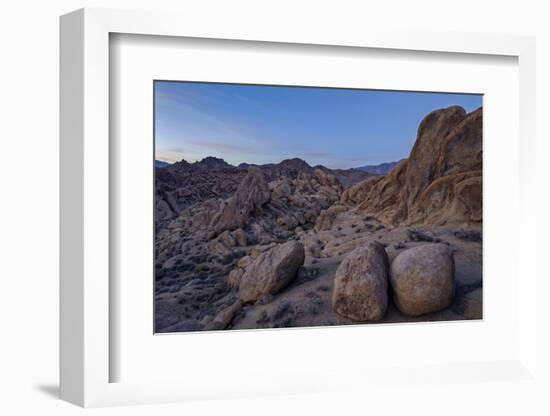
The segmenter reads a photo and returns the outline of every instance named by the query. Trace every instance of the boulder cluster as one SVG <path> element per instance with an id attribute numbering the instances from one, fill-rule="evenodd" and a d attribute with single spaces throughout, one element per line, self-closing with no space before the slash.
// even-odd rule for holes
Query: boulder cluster
<path id="1" fill-rule="evenodd" d="M 390 265 L 383 245 L 376 241 L 372 241 L 354 250 L 343 260 L 336 272 L 332 302 L 333 311 L 340 315 L 356 321 L 375 321 L 383 318 L 387 310 L 390 288 L 395 306 L 405 315 L 414 317 L 442 310 L 451 304 L 455 291 L 454 258 L 447 245 L 439 243 L 421 245 L 401 252 Z"/>
<path id="2" fill-rule="evenodd" d="M 342 260 L 335 274 L 332 307 L 334 312 L 346 318 L 356 321 L 377 321 L 384 318 L 391 297 L 396 307 L 405 315 L 415 317 L 445 309 L 452 303 L 455 291 L 454 258 L 447 245 L 439 243 L 424 244 L 403 251 L 390 263 L 384 246 L 376 241 L 370 241 L 355 249 Z M 275 245 L 253 258 L 249 256 L 242 258 L 235 269 L 228 276 L 228 285 L 237 289 L 237 301 L 219 314 L 214 320 L 215 330 L 228 325 L 235 313 L 245 304 L 260 302 L 278 293 L 292 283 L 304 263 L 305 255 L 303 245 L 297 241 L 290 241 L 283 244 Z"/>
<path id="3" fill-rule="evenodd" d="M 235 193 L 227 202 L 216 216 L 212 219 L 211 226 L 214 232 L 218 234 L 227 230 L 233 230 L 237 228 L 245 226 L 251 213 L 255 211 L 259 211 L 264 204 L 269 200 L 270 194 L 267 183 L 260 169 L 256 167 L 250 167 L 246 176 L 240 183 Z"/>

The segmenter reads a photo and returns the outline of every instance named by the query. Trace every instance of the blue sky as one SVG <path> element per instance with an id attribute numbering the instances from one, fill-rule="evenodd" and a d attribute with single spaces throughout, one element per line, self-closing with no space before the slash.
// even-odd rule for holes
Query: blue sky
<path id="1" fill-rule="evenodd" d="M 156 159 L 173 162 L 183 159 L 193 162 L 208 156 L 220 157 L 235 165 L 244 162 L 261 164 L 276 163 L 288 158 L 299 157 L 314 165 L 321 164 L 331 168 L 348 168 L 397 160 L 407 157 L 415 141 L 418 125 L 427 114 L 433 110 L 459 104 L 469 112 L 482 105 L 482 95 L 382 91 L 321 88 L 311 88 L 155 81 L 155 145 Z"/>

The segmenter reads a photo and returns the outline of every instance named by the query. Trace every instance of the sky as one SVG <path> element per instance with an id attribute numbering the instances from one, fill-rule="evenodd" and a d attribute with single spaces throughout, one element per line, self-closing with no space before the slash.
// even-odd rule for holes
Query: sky
<path id="1" fill-rule="evenodd" d="M 482 105 L 482 95 L 407 92 L 325 88 L 313 88 L 207 83 L 155 81 L 155 159 L 173 163 L 182 159 L 192 162 L 211 156 L 219 157 L 234 165 L 244 162 L 257 164 L 276 163 L 289 158 L 299 157 L 313 166 L 319 164 L 332 168 L 349 168 L 395 161 L 408 157 L 414 143 L 419 123 L 431 111 L 453 105 L 460 105 L 470 112 Z"/>

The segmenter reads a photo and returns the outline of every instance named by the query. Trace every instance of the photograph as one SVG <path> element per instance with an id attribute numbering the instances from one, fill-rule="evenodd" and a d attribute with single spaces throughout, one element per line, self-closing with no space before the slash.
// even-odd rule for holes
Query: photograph
<path id="1" fill-rule="evenodd" d="M 483 319 L 482 227 L 483 151 L 483 95 L 474 93 L 375 90 L 369 89 L 155 80 L 153 84 L 154 150 L 154 292 L 154 333 L 162 333 L 476 320 Z"/>

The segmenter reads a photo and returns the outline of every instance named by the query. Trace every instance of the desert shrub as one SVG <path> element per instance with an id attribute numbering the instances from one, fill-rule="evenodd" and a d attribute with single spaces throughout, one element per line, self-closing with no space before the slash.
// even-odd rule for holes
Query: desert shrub
<path id="1" fill-rule="evenodd" d="M 312 315 L 316 315 L 320 312 L 322 304 L 323 304 L 322 300 L 318 298 L 316 298 L 310 303 L 306 306 L 306 309 L 308 313 Z"/>
<path id="2" fill-rule="evenodd" d="M 233 262 L 234 258 L 232 254 L 228 254 L 224 256 L 222 256 L 220 263 L 224 265 L 227 265 Z"/>
<path id="3" fill-rule="evenodd" d="M 266 310 L 262 310 L 257 320 L 256 321 L 257 324 L 263 324 L 268 323 L 270 319 Z"/>
<path id="4" fill-rule="evenodd" d="M 414 229 L 410 229 L 408 230 L 407 231 L 407 235 L 410 240 L 418 242 L 438 242 L 442 241 L 438 238 L 435 238 L 430 235 Z"/>
<path id="5" fill-rule="evenodd" d="M 288 316 L 277 324 L 275 327 L 291 327 L 296 326 L 294 316 Z"/>
<path id="6" fill-rule="evenodd" d="M 210 267 L 206 264 L 199 264 L 195 267 L 195 271 L 199 273 L 201 273 L 206 272 L 210 270 Z"/>
<path id="7" fill-rule="evenodd" d="M 293 303 L 287 300 L 282 300 L 279 304 L 273 316 L 273 320 L 277 321 L 284 317 L 287 314 L 294 310 Z"/>
<path id="8" fill-rule="evenodd" d="M 481 232 L 473 230 L 458 230 L 454 232 L 455 237 L 460 239 L 462 240 L 474 242 L 479 242 L 482 240 L 482 236 Z"/>

